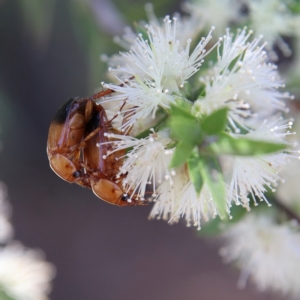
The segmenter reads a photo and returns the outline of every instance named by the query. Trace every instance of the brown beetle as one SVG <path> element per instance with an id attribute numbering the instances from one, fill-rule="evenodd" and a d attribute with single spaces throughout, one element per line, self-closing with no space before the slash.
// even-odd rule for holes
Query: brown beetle
<path id="1" fill-rule="evenodd" d="M 90 117 L 89 114 L 91 113 L 92 107 L 86 100 L 80 100 L 71 98 L 57 111 L 50 125 L 47 144 L 47 153 L 52 170 L 60 177 L 65 180 L 72 183 L 75 182 L 83 183 L 83 175 L 82 171 L 80 145 L 83 139 L 86 125 Z"/>
<path id="2" fill-rule="evenodd" d="M 90 182 L 91 187 L 95 195 L 107 202 L 120 206 L 144 205 L 148 202 L 137 199 L 137 197 L 129 192 L 129 196 L 124 190 L 122 184 L 122 176 L 117 176 L 124 160 L 125 150 L 117 151 L 107 156 L 107 154 L 112 148 L 110 141 L 106 134 L 115 133 L 121 134 L 111 124 L 112 120 L 108 120 L 105 110 L 102 106 L 98 105 L 93 111 L 90 121 L 86 125 L 85 141 L 83 147 L 83 164 Z"/>
<path id="3" fill-rule="evenodd" d="M 67 181 L 72 183 L 75 182 L 86 187 L 90 187 L 82 168 L 81 145 L 84 139 L 86 130 L 86 125 L 91 119 L 93 110 L 96 108 L 95 99 L 111 94 L 114 90 L 108 89 L 94 95 L 89 98 L 78 99 L 74 98 L 69 99 L 63 106 L 58 109 L 50 125 L 47 144 L 47 153 L 51 168 L 58 176 Z"/>
<path id="4" fill-rule="evenodd" d="M 105 159 L 102 158 L 112 146 L 108 144 L 103 144 L 97 147 L 97 144 L 106 143 L 109 141 L 105 133 L 119 132 L 110 125 L 112 120 L 108 120 L 105 110 L 101 105 L 97 105 L 94 101 L 96 99 L 112 93 L 114 90 L 107 89 L 89 98 L 79 99 L 69 99 L 56 113 L 50 125 L 47 146 L 47 152 L 51 168 L 61 178 L 71 183 L 76 183 L 82 186 L 92 189 L 96 196 L 107 202 L 120 206 L 145 205 L 145 201 L 138 200 L 132 195 L 127 195 L 123 189 L 121 179 L 117 179 L 117 175 L 123 162 L 124 151 L 119 151 L 110 155 Z"/>

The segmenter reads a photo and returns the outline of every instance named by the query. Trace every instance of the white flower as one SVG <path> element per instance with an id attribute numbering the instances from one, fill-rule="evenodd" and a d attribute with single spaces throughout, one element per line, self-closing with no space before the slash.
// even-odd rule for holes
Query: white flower
<path id="1" fill-rule="evenodd" d="M 288 56 L 291 55 L 291 51 L 288 45 L 281 37 L 288 36 L 295 36 L 299 35 L 300 17 L 297 15 L 292 13 L 288 7 L 288 5 L 292 1 L 268 0 L 249 0 L 245 2 L 247 2 L 249 9 L 249 15 L 252 28 L 257 32 L 264 35 L 265 40 L 269 43 L 268 49 L 272 49 L 273 44 L 277 44 L 280 48 L 284 55 Z"/>
<path id="2" fill-rule="evenodd" d="M 241 269 L 241 274 L 239 282 L 239 287 L 244 287 L 249 277 L 260 291 L 272 290 L 282 292 L 284 295 L 289 294 L 299 299 L 300 293 L 300 276 L 298 276 L 300 265 L 300 236 L 299 227 L 293 226 L 293 223 L 280 224 L 276 224 L 273 218 L 266 214 L 256 215 L 250 212 L 243 220 L 229 227 L 224 231 L 223 235 L 226 244 L 219 252 L 226 262 L 235 262 L 237 266 Z"/>
<path id="3" fill-rule="evenodd" d="M 13 233 L 14 231 L 9 219 L 11 215 L 11 207 L 7 200 L 7 194 L 6 187 L 4 183 L 0 182 L 0 243 L 4 243 L 11 239 L 13 237 Z"/>
<path id="4" fill-rule="evenodd" d="M 165 181 L 160 185 L 157 191 L 157 195 L 154 199 L 155 204 L 152 209 L 149 217 L 151 218 L 162 219 L 166 221 L 172 222 L 178 222 L 180 216 L 175 217 L 175 214 L 177 207 L 176 199 L 178 199 L 178 196 L 181 192 L 188 181 L 186 174 L 183 170 L 177 170 L 172 179 L 172 183 Z"/>
<path id="5" fill-rule="evenodd" d="M 174 25 L 176 24 L 176 39 L 182 46 L 186 44 L 188 40 L 190 40 L 199 35 L 200 31 L 202 30 L 203 24 L 198 18 L 194 16 L 186 17 L 182 16 L 176 12 L 173 17 Z M 131 27 L 126 27 L 122 36 L 123 37 L 115 37 L 114 41 L 124 49 L 128 51 L 135 45 L 137 40 L 139 36 L 133 31 Z M 144 29 L 149 30 L 149 28 L 154 28 L 156 31 L 158 28 L 162 28 L 162 24 L 161 20 L 157 19 L 153 9 L 153 5 L 151 3 L 147 3 L 145 6 L 146 11 L 149 22 L 149 25 L 146 25 L 145 22 L 139 22 L 138 27 L 142 30 Z M 119 68 L 127 64 L 124 60 L 124 54 L 121 53 L 108 58 L 106 55 L 102 55 L 102 60 L 107 62 L 110 68 Z M 162 21 L 165 22 L 169 21 L 169 15 Z M 119 74 L 116 69 L 113 74 Z M 122 72 L 119 73 L 122 74 Z"/>
<path id="6" fill-rule="evenodd" d="M 131 126 L 135 125 L 138 120 L 144 120 L 150 116 L 154 119 L 158 108 L 161 107 L 165 109 L 170 108 L 170 103 L 174 102 L 174 97 L 168 93 L 168 90 L 164 90 L 151 86 L 151 81 L 147 80 L 144 83 L 140 81 L 138 82 L 135 80 L 130 80 L 130 82 L 126 82 L 123 86 L 113 85 L 106 85 L 106 87 L 110 88 L 116 91 L 112 96 L 101 102 L 115 102 L 116 104 L 121 103 L 125 100 L 127 105 L 121 111 L 127 115 L 126 120 L 122 125 L 120 129 L 123 131 L 127 131 Z"/>
<path id="7" fill-rule="evenodd" d="M 169 137 L 169 132 L 166 130 L 155 133 L 152 129 L 152 133 L 147 138 L 137 139 L 130 136 L 114 134 L 107 134 L 108 138 L 115 139 L 109 143 L 113 144 L 113 150 L 106 154 L 110 155 L 117 151 L 125 149 L 132 148 L 124 157 L 124 162 L 118 174 L 120 178 L 125 174 L 123 181 L 124 190 L 132 197 L 137 197 L 143 200 L 146 195 L 147 199 L 152 198 L 155 204 L 150 214 L 150 218 L 163 219 L 171 223 L 177 222 L 182 218 L 186 219 L 187 226 L 193 225 L 200 229 L 202 217 L 205 222 L 219 215 L 223 218 L 223 214 L 219 212 L 216 202 L 206 184 L 202 188 L 200 195 L 196 194 L 195 188 L 188 175 L 187 170 L 185 165 L 174 170 L 169 167 L 174 149 L 167 149 L 174 142 Z M 227 214 L 229 215 L 230 199 L 227 194 L 224 200 Z"/>
<path id="8" fill-rule="evenodd" d="M 182 218 L 186 219 L 187 226 L 196 226 L 200 231 L 202 218 L 203 218 L 205 222 L 216 217 L 219 213 L 215 202 L 208 187 L 204 185 L 199 196 L 196 193 L 195 187 L 186 173 L 186 167 L 182 167 L 176 170 L 176 174 L 173 178 L 173 182 L 164 181 L 159 187 L 157 192 L 158 196 L 154 199 L 155 203 L 150 214 L 150 218 L 162 219 L 167 221 L 170 223 L 176 223 Z M 223 200 L 228 202 L 226 204 L 228 215 L 229 213 L 229 198 Z"/>
<path id="9" fill-rule="evenodd" d="M 114 150 L 107 154 L 109 155 L 115 152 L 123 149 L 132 148 L 126 155 L 125 160 L 120 170 L 119 175 L 126 174 L 126 178 L 123 180 L 123 184 L 126 190 L 130 195 L 144 199 L 144 195 L 150 192 L 155 196 L 157 186 L 165 180 L 172 182 L 173 172 L 168 169 L 171 158 L 172 150 L 165 149 L 166 146 L 172 142 L 172 141 L 169 137 L 168 131 L 163 131 L 156 133 L 153 131 L 148 137 L 140 139 L 124 135 L 110 134 L 107 136 L 118 140 L 111 142 L 114 146 Z"/>
<path id="10" fill-rule="evenodd" d="M 197 19 L 200 24 L 204 27 L 209 28 L 212 26 L 216 26 L 216 33 L 219 35 L 223 35 L 226 28 L 232 23 L 241 22 L 242 17 L 241 10 L 242 5 L 241 1 L 237 0 L 212 0 L 208 1 L 204 0 L 196 0 L 192 1 L 188 1 L 183 4 L 183 9 L 190 14 L 192 18 Z"/>
<path id="11" fill-rule="evenodd" d="M 266 115 L 266 111 L 270 115 L 279 110 L 286 111 L 283 100 L 292 98 L 287 93 L 282 93 L 277 89 L 284 86 L 280 79 L 275 65 L 267 63 L 267 54 L 263 49 L 264 45 L 260 45 L 261 38 L 255 39 L 251 42 L 247 42 L 252 32 L 242 29 L 234 38 L 228 29 L 227 34 L 222 38 L 222 42 L 218 47 L 218 60 L 212 71 L 212 75 L 200 79 L 205 85 L 205 89 L 206 93 L 203 99 L 196 100 L 195 109 L 199 114 L 209 113 L 221 107 L 227 106 L 229 109 L 229 121 L 234 129 L 238 130 L 235 125 L 236 122 L 244 126 L 250 117 L 259 116 L 261 112 Z"/>
<path id="12" fill-rule="evenodd" d="M 178 40 L 177 23 L 177 19 L 173 17 L 173 23 L 167 15 L 164 20 L 164 27 L 150 25 L 146 26 L 148 37 L 145 39 L 140 33 L 129 52 L 122 53 L 125 63 L 117 70 L 111 69 L 112 72 L 123 72 L 127 78 L 134 76 L 139 77 L 143 80 L 146 78 L 151 80 L 157 85 L 163 85 L 168 86 L 169 81 L 175 81 L 177 88 L 181 85 L 196 72 L 198 71 L 206 52 L 205 47 L 211 38 L 212 29 L 206 38 L 202 38 L 190 55 L 190 48 L 191 40 L 189 39 L 183 44 Z"/>
<path id="13" fill-rule="evenodd" d="M 102 102 L 115 102 L 119 104 L 126 100 L 126 105 L 123 112 L 127 114 L 128 122 L 121 128 L 126 130 L 139 119 L 143 119 L 150 115 L 154 117 L 158 108 L 168 109 L 171 103 L 175 101 L 175 95 L 180 95 L 181 90 L 188 79 L 197 72 L 203 62 L 203 58 L 207 55 L 205 48 L 211 38 L 212 29 L 206 38 L 202 38 L 193 51 L 190 50 L 191 39 L 187 40 L 184 44 L 178 40 L 177 23 L 176 17 L 171 21 L 168 16 L 164 20 L 164 27 L 148 25 L 147 28 L 148 37 L 146 39 L 141 35 L 136 39 L 129 52 L 122 53 L 124 63 L 116 69 L 112 68 L 110 71 L 120 77 L 121 85 L 106 84 L 105 87 L 109 88 L 115 91 L 109 98 L 103 100 Z M 128 115 L 129 111 L 132 114 Z"/>
<path id="14" fill-rule="evenodd" d="M 209 27 L 200 20 L 199 20 L 198 16 L 192 14 L 189 16 L 183 16 L 178 13 L 175 13 L 173 17 L 176 21 L 176 24 L 177 38 L 180 42 L 182 44 L 186 43 L 187 40 L 198 36 L 203 29 L 204 25 L 209 29 L 213 26 L 209 26 Z M 158 27 L 159 26 L 161 26 L 161 21 L 156 18 L 154 11 L 153 6 L 151 3 L 147 3 L 145 6 L 148 19 L 150 21 L 150 25 Z"/>
<path id="15" fill-rule="evenodd" d="M 250 195 L 256 206 L 257 204 L 255 196 L 261 201 L 266 201 L 269 205 L 269 203 L 264 194 L 266 191 L 267 186 L 275 192 L 274 188 L 281 179 L 281 178 L 278 174 L 279 168 L 286 164 L 289 154 L 282 151 L 275 153 L 258 156 L 244 157 L 235 156 L 233 159 L 232 168 L 232 175 L 229 194 L 230 194 L 230 198 L 235 199 L 236 204 L 241 204 L 249 209 Z M 291 128 L 292 123 L 285 120 L 277 120 L 274 122 L 264 122 L 260 128 L 252 131 L 242 137 L 249 138 L 260 141 L 264 141 L 275 142 L 283 144 L 288 144 L 283 139 L 286 135 L 293 134 L 286 130 Z"/>
<path id="16" fill-rule="evenodd" d="M 17 242 L 12 242 L 12 243 L 0 249 L 0 289 L 15 300 L 47 300 L 51 287 L 50 281 L 52 280 L 55 274 L 55 270 L 52 264 L 44 261 L 42 253 L 40 251 L 24 248 L 24 246 Z"/>
<path id="17" fill-rule="evenodd" d="M 219 215 L 223 218 L 225 213 L 230 214 L 229 210 L 233 202 L 249 208 L 249 195 L 267 201 L 264 195 L 267 186 L 275 186 L 280 177 L 277 173 L 289 154 L 281 152 L 257 157 L 233 157 L 233 163 L 223 171 L 229 177 L 224 185 L 225 195 L 224 203 L 220 204 L 221 199 L 213 199 L 214 189 L 205 181 L 198 196 L 187 169 L 187 164 L 173 170 L 168 169 L 177 143 L 182 141 L 173 140 L 172 124 L 168 120 L 174 110 L 170 109 L 172 104 L 185 108 L 196 117 L 195 124 L 201 124 L 201 118 L 224 106 L 229 108 L 227 128 L 233 136 L 273 142 L 282 144 L 287 133 L 286 129 L 290 127 L 284 121 L 268 122 L 261 126 L 262 117 L 272 119 L 274 113 L 287 111 L 283 100 L 292 98 L 278 90 L 284 86 L 279 76 L 275 65 L 268 63 L 268 57 L 260 37 L 249 42 L 252 31 L 238 30 L 235 36 L 228 31 L 215 45 L 208 45 L 212 37 L 212 28 L 206 38 L 202 38 L 193 51 L 190 48 L 192 42 L 179 32 L 179 28 L 183 23 L 181 19 L 165 17 L 163 25 L 157 20 L 152 11 L 148 10 L 150 25 L 146 25 L 147 32 L 134 39 L 131 31 L 127 32 L 125 48 L 132 49 L 117 56 L 118 64 L 112 65 L 111 71 L 121 84 L 105 84 L 113 93 L 100 102 L 112 109 L 112 116 L 119 114 L 112 125 L 119 128 L 122 134 L 110 134 L 109 139 L 113 149 L 108 155 L 116 151 L 127 149 L 127 153 L 122 158 L 122 166 L 118 175 L 127 193 L 133 197 L 146 198 L 151 194 L 154 205 L 150 218 L 162 218 L 170 222 L 176 222 L 183 217 L 189 225 L 194 225 L 200 229 L 202 219 L 207 220 Z M 217 61 L 211 68 L 209 63 L 205 69 L 201 68 L 207 53 L 216 50 Z M 157 132 L 144 133 L 146 137 L 139 139 L 133 136 L 137 133 L 144 123 L 154 127 Z M 191 76 L 202 73 L 205 77 L 200 77 L 200 83 L 191 80 Z M 204 142 L 213 142 L 214 138 L 204 136 Z M 157 117 L 158 112 L 163 114 L 163 121 Z M 226 8 L 232 9 L 227 1 L 226 1 Z M 185 118 L 178 118 L 179 122 L 184 122 Z"/>
<path id="18" fill-rule="evenodd" d="M 288 161 L 286 165 L 284 165 L 280 172 L 283 179 L 282 183 L 277 188 L 276 194 L 278 201 L 282 202 L 286 205 L 296 213 L 300 214 L 300 187 L 299 183 L 300 173 L 300 160 L 298 156 L 298 159 L 292 159 Z M 295 117 L 297 117 L 294 124 L 293 129 L 295 130 L 296 134 L 290 137 L 289 142 L 299 146 L 300 138 L 300 121 L 299 117 L 296 111 Z"/>

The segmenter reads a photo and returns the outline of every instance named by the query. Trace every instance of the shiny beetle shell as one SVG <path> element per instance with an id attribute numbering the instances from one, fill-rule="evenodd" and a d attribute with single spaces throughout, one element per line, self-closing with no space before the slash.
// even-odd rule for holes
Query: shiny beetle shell
<path id="1" fill-rule="evenodd" d="M 122 165 L 125 150 L 118 151 L 106 156 L 111 147 L 110 141 L 105 133 L 119 133 L 111 124 L 111 120 L 108 120 L 105 110 L 101 105 L 97 105 L 94 100 L 112 93 L 112 90 L 105 90 L 89 98 L 81 99 L 77 99 L 71 98 L 57 111 L 50 125 L 47 144 L 47 153 L 51 169 L 61 178 L 71 183 L 76 183 L 87 188 L 91 188 L 96 196 L 109 203 L 119 206 L 146 205 L 146 201 L 137 200 L 135 195 L 127 195 L 122 185 L 122 179 L 117 176 Z"/>
<path id="2" fill-rule="evenodd" d="M 86 185 L 83 180 L 84 176 L 82 172 L 80 145 L 84 137 L 85 129 L 87 122 L 89 121 L 93 105 L 90 101 L 84 100 L 86 101 L 71 98 L 57 111 L 50 125 L 47 144 L 47 153 L 50 165 L 53 171 L 61 178 L 71 183 L 76 182 L 82 185 Z"/>
<path id="3" fill-rule="evenodd" d="M 95 195 L 108 203 L 120 206 L 145 205 L 146 201 L 137 200 L 135 196 L 131 194 L 131 197 L 125 193 L 122 184 L 122 180 L 117 175 L 123 163 L 123 158 L 125 154 L 125 150 L 121 150 L 113 153 L 107 156 L 108 152 L 112 147 L 106 133 L 119 133 L 116 129 L 112 127 L 111 123 L 107 118 L 106 112 L 102 106 L 98 105 L 96 109 L 93 110 L 91 118 L 86 127 L 86 136 L 92 135 L 92 138 L 86 138 L 85 144 L 83 150 L 83 157 L 84 165 L 90 181 L 91 187 Z"/>

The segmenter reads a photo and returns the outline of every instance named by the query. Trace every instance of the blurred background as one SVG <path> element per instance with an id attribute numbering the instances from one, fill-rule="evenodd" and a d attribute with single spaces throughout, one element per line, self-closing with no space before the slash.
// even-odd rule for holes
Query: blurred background
<path id="1" fill-rule="evenodd" d="M 194 229 L 188 228 L 182 223 L 170 226 L 165 222 L 147 220 L 151 207 L 118 208 L 96 198 L 91 191 L 66 183 L 51 171 L 46 154 L 46 146 L 49 124 L 54 113 L 70 96 L 91 96 L 106 78 L 107 67 L 100 59 L 101 53 L 112 54 L 120 49 L 113 42 L 113 36 L 122 34 L 123 27 L 141 19 L 146 19 L 144 8 L 146 1 L 122 0 L 77 1 L 73 0 L 58 1 L 52 0 L 0 0 L 0 119 L 1 130 L 0 179 L 7 185 L 9 198 L 13 208 L 12 222 L 15 229 L 15 237 L 28 247 L 41 249 L 45 252 L 47 260 L 55 264 L 57 271 L 50 298 L 54 300 L 78 299 L 95 300 L 127 299 L 162 300 L 230 299 L 257 300 L 278 299 L 274 296 L 258 293 L 250 286 L 241 291 L 236 288 L 239 272 L 223 264 L 218 254 L 218 243 L 212 239 L 200 239 Z M 179 11 L 179 1 L 157 0 L 153 2 L 158 18 Z"/>

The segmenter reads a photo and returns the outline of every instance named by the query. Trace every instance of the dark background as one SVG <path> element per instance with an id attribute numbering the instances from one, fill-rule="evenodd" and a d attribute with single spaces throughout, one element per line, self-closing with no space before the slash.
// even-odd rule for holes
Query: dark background
<path id="1" fill-rule="evenodd" d="M 48 260 L 57 266 L 57 273 L 50 298 L 54 300 L 135 299 L 153 300 L 210 299 L 239 299 L 248 300 L 278 299 L 273 296 L 258 293 L 251 286 L 240 292 L 236 287 L 239 272 L 223 264 L 218 254 L 218 242 L 211 240 L 198 238 L 195 230 L 185 227 L 184 223 L 171 226 L 162 221 L 147 220 L 151 207 L 119 208 L 105 203 L 94 196 L 91 191 L 64 182 L 50 170 L 46 153 L 46 144 L 49 124 L 54 113 L 60 105 L 70 97 L 91 95 L 105 76 L 98 78 L 98 85 L 91 89 L 91 80 L 89 61 L 86 50 L 75 36 L 67 6 L 65 1 L 59 1 L 54 15 L 53 30 L 47 45 L 43 50 L 38 49 L 26 32 L 17 1 L 11 0 L 7 1 L 1 0 L 0 5 L 0 107 L 1 140 L 3 145 L 0 157 L 0 178 L 8 187 L 9 199 L 13 207 L 12 221 L 16 232 L 15 237 L 28 247 L 43 249 Z M 158 2 L 162 16 L 171 13 L 175 8 Z M 137 5 L 143 10 L 143 2 L 126 1 L 128 6 Z M 106 65 L 95 59 L 95 67 L 105 71 Z M 103 39 L 103 45 L 107 40 L 107 35 Z"/>

